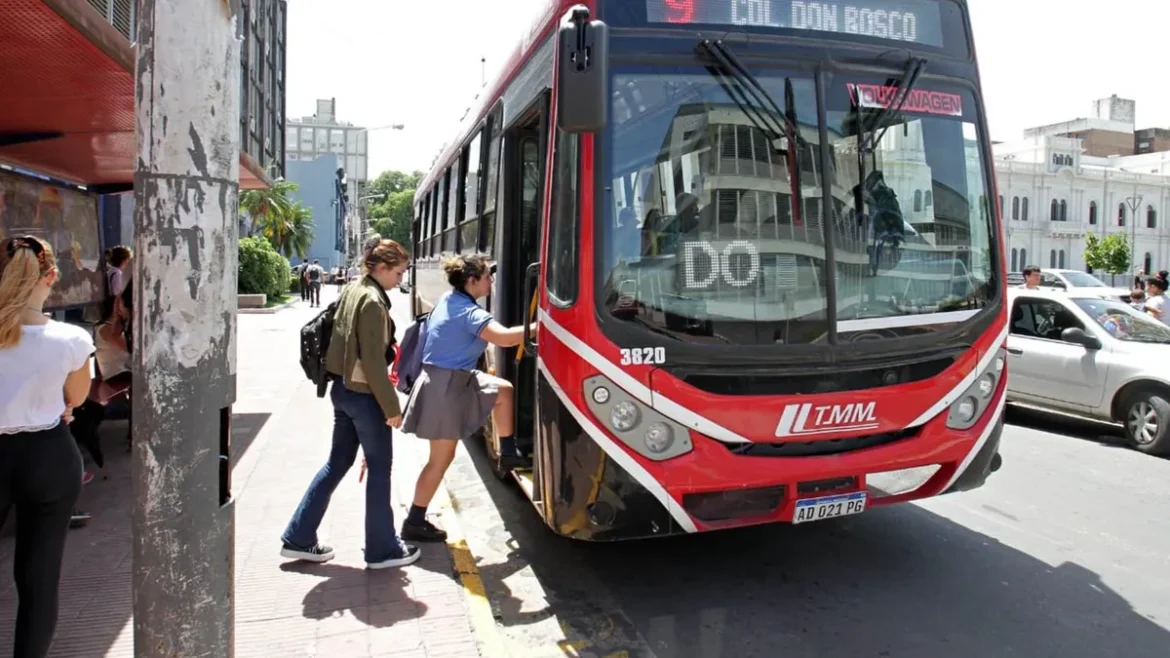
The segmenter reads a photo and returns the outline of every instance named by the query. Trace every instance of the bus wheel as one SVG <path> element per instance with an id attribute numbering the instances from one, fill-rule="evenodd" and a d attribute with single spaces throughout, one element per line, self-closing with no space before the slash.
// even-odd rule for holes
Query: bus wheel
<path id="1" fill-rule="evenodd" d="M 1127 439 L 1134 448 L 1145 453 L 1155 455 L 1170 455 L 1170 402 L 1157 391 L 1141 390 L 1130 396 L 1125 407 L 1124 421 Z"/>

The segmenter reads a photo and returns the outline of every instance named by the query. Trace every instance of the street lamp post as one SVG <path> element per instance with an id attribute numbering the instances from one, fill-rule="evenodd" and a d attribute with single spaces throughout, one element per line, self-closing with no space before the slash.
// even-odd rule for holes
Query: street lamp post
<path id="1" fill-rule="evenodd" d="M 1131 255 L 1131 268 L 1132 266 L 1132 261 L 1136 259 L 1136 238 L 1137 216 L 1137 211 L 1141 204 L 1143 199 L 1141 195 L 1136 193 L 1135 187 L 1135 195 L 1126 198 L 1126 202 L 1130 209 L 1131 239 L 1130 247 Z"/>

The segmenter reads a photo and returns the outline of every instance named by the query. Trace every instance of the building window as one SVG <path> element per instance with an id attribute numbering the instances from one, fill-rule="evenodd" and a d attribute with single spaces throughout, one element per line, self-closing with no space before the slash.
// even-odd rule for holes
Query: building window
<path id="1" fill-rule="evenodd" d="M 1066 200 L 1061 200 L 1059 203 L 1059 221 L 1063 222 L 1067 222 L 1067 204 Z"/>
<path id="2" fill-rule="evenodd" d="M 1144 267 L 1143 271 L 1148 274 L 1149 274 L 1152 269 L 1152 254 L 1149 252 L 1145 252 L 1144 259 L 1143 263 Z"/>
<path id="3" fill-rule="evenodd" d="M 1012 202 L 1012 214 L 1011 219 L 1015 220 L 1019 220 L 1020 214 L 1020 197 L 1013 197 Z"/>
<path id="4" fill-rule="evenodd" d="M 1092 200 L 1089 207 L 1089 225 L 1097 225 L 1097 220 L 1098 208 L 1096 202 Z"/>
<path id="5" fill-rule="evenodd" d="M 1147 206 L 1146 220 L 1147 228 L 1157 228 L 1157 219 L 1156 212 L 1152 205 Z"/>
<path id="6" fill-rule="evenodd" d="M 1124 203 L 1118 205 L 1118 211 L 1117 226 L 1122 227 L 1126 226 L 1126 208 Z"/>
<path id="7" fill-rule="evenodd" d="M 1020 270 L 1018 258 L 1019 256 L 1019 250 L 1014 247 L 1011 251 L 1011 271 L 1016 272 Z"/>
<path id="8" fill-rule="evenodd" d="M 914 211 L 919 212 L 923 210 L 923 195 L 921 190 L 915 190 L 914 197 Z"/>
<path id="9" fill-rule="evenodd" d="M 924 194 L 924 206 L 928 208 L 933 206 L 933 196 L 931 190 L 927 190 Z"/>
<path id="10" fill-rule="evenodd" d="M 1027 197 L 1023 197 L 1021 203 L 1021 221 L 1028 221 L 1028 207 L 1029 206 Z"/>
<path id="11" fill-rule="evenodd" d="M 1057 268 L 1057 254 L 1056 250 L 1050 250 L 1050 257 L 1049 268 Z"/>
<path id="12" fill-rule="evenodd" d="M 1005 215 L 1005 199 L 1003 195 L 998 195 L 998 207 L 999 213 L 1001 218 Z"/>
<path id="13" fill-rule="evenodd" d="M 1057 267 L 1063 270 L 1066 266 L 1066 254 L 1065 250 L 1061 249 L 1058 253 L 1058 263 Z"/>
<path id="14" fill-rule="evenodd" d="M 1054 222 L 1058 221 L 1058 217 L 1059 205 L 1056 199 L 1052 199 L 1050 206 L 1050 221 Z"/>
<path id="15" fill-rule="evenodd" d="M 1027 250 L 1021 247 L 1020 252 L 1020 270 L 1021 270 L 1028 265 L 1027 256 Z"/>

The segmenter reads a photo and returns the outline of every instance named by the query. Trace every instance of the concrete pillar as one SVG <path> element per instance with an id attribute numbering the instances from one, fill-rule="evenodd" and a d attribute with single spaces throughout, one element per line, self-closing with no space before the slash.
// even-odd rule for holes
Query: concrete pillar
<path id="1" fill-rule="evenodd" d="M 237 306 L 240 50 L 229 5 L 225 0 L 139 0 L 136 84 L 135 244 L 133 349 L 133 574 L 135 655 L 140 658 L 231 658 L 234 654 L 234 514 L 230 486 L 230 423 L 236 376 L 236 310 Z"/>

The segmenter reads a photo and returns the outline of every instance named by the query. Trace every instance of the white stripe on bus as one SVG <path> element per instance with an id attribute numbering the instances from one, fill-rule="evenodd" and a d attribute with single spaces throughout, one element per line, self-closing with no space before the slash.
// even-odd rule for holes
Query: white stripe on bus
<path id="1" fill-rule="evenodd" d="M 582 428 L 606 454 L 628 473 L 664 506 L 678 525 L 688 533 L 695 533 L 697 529 L 692 519 L 659 482 L 634 459 L 625 449 L 618 445 L 582 411 L 570 399 L 545 365 L 542 359 L 538 357 L 537 362 L 538 369 L 545 375 L 550 386 L 563 404 Z"/>

